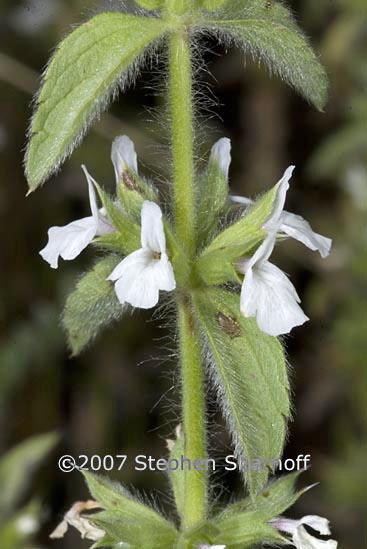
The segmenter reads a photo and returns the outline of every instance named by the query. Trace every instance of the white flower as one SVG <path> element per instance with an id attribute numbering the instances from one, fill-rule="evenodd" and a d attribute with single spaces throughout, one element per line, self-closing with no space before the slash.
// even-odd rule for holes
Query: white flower
<path id="1" fill-rule="evenodd" d="M 256 317 L 259 328 L 264 332 L 274 336 L 290 332 L 293 327 L 303 324 L 308 319 L 298 304 L 300 300 L 296 290 L 283 271 L 268 261 L 274 247 L 276 239 L 276 231 L 268 235 L 252 257 L 238 265 L 238 270 L 245 275 L 241 290 L 240 305 L 242 314 L 246 317 Z"/>
<path id="2" fill-rule="evenodd" d="M 270 521 L 271 525 L 278 530 L 288 533 L 292 536 L 293 545 L 298 549 L 337 549 L 338 543 L 334 540 L 320 540 L 308 533 L 304 527 L 304 525 L 309 526 L 320 533 L 322 535 L 330 535 L 329 521 L 325 518 L 314 515 L 308 515 L 299 520 L 294 520 L 281 517 Z"/>
<path id="3" fill-rule="evenodd" d="M 94 180 L 88 172 L 85 166 L 81 166 L 87 178 L 90 205 L 92 216 L 87 217 L 74 221 L 63 227 L 51 227 L 48 232 L 48 242 L 45 248 L 40 251 L 40 255 L 49 263 L 52 268 L 57 268 L 59 256 L 65 260 L 71 260 L 76 258 L 90 243 L 95 237 L 115 231 L 113 226 L 106 217 L 106 213 L 104 209 L 98 209 L 94 184 Z M 133 143 L 128 136 L 119 136 L 113 142 L 111 152 L 111 159 L 113 163 L 115 173 L 116 185 L 121 178 L 123 171 L 128 167 L 137 173 L 137 157 Z"/>
<path id="4" fill-rule="evenodd" d="M 77 529 L 80 533 L 82 538 L 94 541 L 97 541 L 101 539 L 105 536 L 105 532 L 96 526 L 85 516 L 81 515 L 82 512 L 88 510 L 100 509 L 102 507 L 95 501 L 89 500 L 85 502 L 76 502 L 64 516 L 64 519 L 50 535 L 50 539 L 59 539 L 64 537 L 68 529 L 69 525 Z"/>
<path id="5" fill-rule="evenodd" d="M 176 286 L 173 269 L 166 252 L 166 243 L 161 210 L 157 204 L 146 200 L 142 205 L 141 220 L 141 240 L 142 248 L 132 253 L 120 262 L 107 279 L 115 282 L 115 291 L 121 304 L 126 302 L 135 307 L 147 309 L 155 306 L 159 299 L 159 290 L 172 291 Z"/>
<path id="6" fill-rule="evenodd" d="M 242 286 L 240 304 L 242 314 L 246 317 L 256 317 L 259 328 L 266 333 L 276 336 L 290 332 L 293 327 L 301 325 L 308 319 L 299 305 L 300 299 L 294 287 L 285 274 L 268 260 L 275 246 L 277 234 L 283 232 L 299 240 L 313 250 L 318 249 L 323 258 L 330 252 L 331 240 L 313 232 L 309 224 L 299 216 L 294 215 L 283 210 L 290 179 L 295 166 L 289 166 L 279 182 L 271 215 L 262 227 L 268 234 L 261 245 L 250 259 L 239 263 L 238 268 L 245 276 Z M 239 197 L 243 203 L 249 203 L 248 199 L 243 199 Z"/>
<path id="7" fill-rule="evenodd" d="M 103 209 L 98 209 L 93 181 L 91 177 L 84 166 L 82 166 L 87 179 L 89 194 L 89 198 L 92 215 L 72 222 L 65 226 L 61 227 L 56 226 L 52 227 L 48 230 L 48 244 L 39 252 L 43 259 L 49 263 L 52 268 L 58 268 L 58 261 L 59 257 L 65 260 L 72 260 L 78 256 L 90 243 L 95 237 L 114 231 L 114 228 L 105 215 Z"/>
<path id="8" fill-rule="evenodd" d="M 133 172 L 138 173 L 137 162 L 137 156 L 134 145 L 133 141 L 127 136 L 123 135 L 118 137 L 113 141 L 112 145 L 111 154 L 111 158 L 114 168 L 115 172 L 116 184 L 120 181 L 123 172 L 126 168 L 130 168 Z"/>
<path id="9" fill-rule="evenodd" d="M 289 180 L 293 172 L 294 166 L 290 166 L 286 171 L 279 185 L 278 191 L 273 210 L 272 215 L 264 226 L 263 229 L 270 229 L 276 226 L 278 231 L 287 235 L 303 243 L 305 246 L 314 251 L 318 250 L 322 258 L 327 257 L 330 252 L 332 240 L 313 231 L 309 223 L 300 216 L 283 210 L 286 194 L 289 187 Z M 248 205 L 254 204 L 252 200 L 241 196 L 230 196 L 232 201 Z"/>
<path id="10" fill-rule="evenodd" d="M 231 144 L 230 139 L 226 138 L 221 138 L 214 144 L 212 148 L 209 160 L 209 164 L 214 161 L 214 160 L 218 162 L 219 166 L 223 173 L 226 179 L 228 180 L 229 167 L 231 162 Z"/>

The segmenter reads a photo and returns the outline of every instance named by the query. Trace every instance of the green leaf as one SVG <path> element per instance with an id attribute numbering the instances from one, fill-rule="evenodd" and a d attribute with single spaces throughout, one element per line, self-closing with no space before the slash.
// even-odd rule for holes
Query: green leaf
<path id="1" fill-rule="evenodd" d="M 225 207 L 228 197 L 228 183 L 226 178 L 216 159 L 212 159 L 207 168 L 201 176 L 196 187 L 196 208 L 197 242 L 198 246 L 202 246 L 202 243 L 207 241 L 208 234 L 216 232 L 218 226 L 219 218 Z"/>
<path id="2" fill-rule="evenodd" d="M 196 265 L 196 269 L 203 281 L 210 285 L 217 284 L 221 284 L 230 280 L 239 282 L 239 280 L 233 265 L 234 261 L 251 252 L 264 238 L 266 234 L 262 227 L 271 214 L 276 193 L 278 188 L 278 183 L 260 199 L 251 206 L 245 215 L 222 232 L 212 241 L 199 258 Z"/>
<path id="3" fill-rule="evenodd" d="M 125 87 L 136 73 L 136 65 L 142 63 L 142 55 L 153 42 L 166 31 L 165 23 L 158 19 L 141 17 L 124 13 L 107 12 L 96 16 L 82 25 L 69 35 L 59 46 L 46 71 L 43 84 L 37 100 L 37 107 L 30 129 L 31 136 L 26 157 L 26 174 L 30 190 L 34 190 L 54 172 L 72 151 L 91 122 L 106 108 L 109 98 L 121 87 Z"/>
<path id="4" fill-rule="evenodd" d="M 28 488 L 33 472 L 41 463 L 56 444 L 59 436 L 55 433 L 48 433 L 40 435 L 34 436 L 21 443 L 11 450 L 0 459 L 0 516 L 1 520 L 8 516 L 14 509 L 26 489 Z"/>
<path id="5" fill-rule="evenodd" d="M 74 356 L 78 355 L 98 334 L 101 329 L 122 316 L 124 312 L 124 308 L 119 302 L 115 293 L 113 285 L 107 278 L 116 266 L 121 261 L 121 257 L 113 255 L 104 258 L 97 262 L 93 269 L 81 278 L 77 284 L 75 289 L 69 296 L 67 300 L 63 315 L 63 324 L 67 334 L 68 342 Z"/>
<path id="6" fill-rule="evenodd" d="M 278 340 L 261 332 L 257 326 L 255 319 L 245 319 L 239 311 L 239 295 L 220 289 L 208 289 L 194 294 L 194 305 L 202 330 L 203 355 L 207 360 L 210 374 L 216 389 L 220 403 L 234 442 L 236 458 L 245 458 L 243 473 L 252 496 L 261 490 L 266 484 L 269 472 L 268 468 L 273 466 L 272 460 L 279 458 L 282 452 L 286 433 L 286 421 L 290 413 L 289 394 L 289 386 L 283 349 Z"/>
<path id="7" fill-rule="evenodd" d="M 104 529 L 108 536 L 118 542 L 123 542 L 135 547 L 173 547 L 178 537 L 178 533 L 174 526 L 156 511 L 143 503 L 122 486 L 106 478 L 89 473 L 83 472 L 92 496 L 106 510 L 92 516 L 91 520 Z"/>
<path id="8" fill-rule="evenodd" d="M 217 32 L 222 39 L 229 44 L 232 40 L 244 53 L 265 63 L 271 73 L 275 73 L 292 86 L 321 111 L 326 102 L 328 82 L 326 73 L 301 30 L 292 18 L 288 9 L 278 2 L 272 0 L 261 2 L 250 0 L 244 2 L 240 0 L 233 0 L 225 5 L 223 9 L 214 14 L 212 19 L 203 21 L 203 25 L 210 31 Z"/>

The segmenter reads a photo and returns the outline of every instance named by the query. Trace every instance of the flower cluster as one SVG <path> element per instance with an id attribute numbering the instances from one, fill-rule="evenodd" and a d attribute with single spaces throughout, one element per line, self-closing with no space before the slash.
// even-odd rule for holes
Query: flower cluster
<path id="1" fill-rule="evenodd" d="M 287 236 L 296 239 L 312 250 L 319 252 L 323 259 L 330 253 L 331 240 L 313 231 L 309 223 L 299 216 L 283 210 L 294 166 L 289 166 L 276 186 L 276 193 L 271 213 L 262 227 L 266 236 L 251 257 L 245 257 L 236 263 L 236 269 L 243 278 L 240 300 L 240 310 L 245 317 L 255 317 L 259 327 L 263 332 L 275 336 L 287 333 L 294 327 L 302 324 L 309 319 L 299 305 L 300 299 L 294 287 L 284 272 L 268 260 L 280 236 Z M 176 287 L 176 279 L 173 267 L 168 254 L 162 211 L 158 204 L 149 200 L 144 200 L 141 209 L 141 247 L 128 255 L 118 264 L 108 278 L 114 285 L 116 294 L 121 304 L 127 303 L 135 307 L 146 309 L 154 307 L 158 303 L 160 291 L 173 291 Z M 96 194 L 97 183 L 83 166 L 88 185 L 90 206 L 92 215 L 73 222 L 63 227 L 51 227 L 48 232 L 48 243 L 40 253 L 52 268 L 57 268 L 59 256 L 68 261 L 78 256 L 96 236 L 104 235 L 116 231 L 104 208 L 98 208 Z M 126 136 L 120 136 L 113 142 L 111 156 L 118 185 L 127 168 L 137 175 L 137 157 L 133 142 Z M 230 141 L 224 137 L 213 146 L 208 164 L 216 162 L 227 181 L 231 158 L 230 151 Z M 230 201 L 243 204 L 247 210 L 254 202 L 245 197 L 230 196 Z M 121 204 L 116 202 L 117 208 L 122 208 Z"/>

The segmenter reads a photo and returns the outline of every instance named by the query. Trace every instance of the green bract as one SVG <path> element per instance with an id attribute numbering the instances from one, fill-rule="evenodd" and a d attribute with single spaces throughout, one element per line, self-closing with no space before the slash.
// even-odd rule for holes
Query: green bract
<path id="1" fill-rule="evenodd" d="M 125 211 L 130 213 L 136 220 L 140 221 L 140 217 L 142 205 L 145 199 L 146 200 L 157 202 L 158 196 L 157 190 L 153 186 L 148 184 L 145 180 L 141 178 L 129 168 L 125 168 L 122 174 L 122 176 L 117 186 L 117 195 L 121 204 Z"/>
<path id="2" fill-rule="evenodd" d="M 204 173 L 199 178 L 196 187 L 196 224 L 197 248 L 200 250 L 213 232 L 217 232 L 219 217 L 224 211 L 228 198 L 228 183 L 226 178 L 217 161 L 215 160 L 208 164 L 208 166 Z"/>
<path id="3" fill-rule="evenodd" d="M 224 230 L 207 246 L 199 257 L 196 266 L 197 272 L 204 282 L 208 284 L 221 284 L 231 280 L 235 282 L 239 280 L 238 276 L 234 267 L 234 262 L 252 251 L 263 239 L 266 233 L 262 228 L 265 222 L 269 217 L 272 209 L 277 190 L 277 184 L 251 207 L 247 213 L 237 221 Z"/>
<path id="4" fill-rule="evenodd" d="M 101 528 L 108 531 L 108 536 L 113 543 L 104 546 L 113 547 L 120 543 L 126 543 L 131 547 L 174 547 L 178 537 L 178 533 L 175 527 L 159 513 L 143 503 L 138 497 L 134 496 L 125 488 L 117 483 L 113 483 L 105 478 L 88 473 L 84 473 L 91 493 L 104 510 L 94 516 L 93 521 Z"/>

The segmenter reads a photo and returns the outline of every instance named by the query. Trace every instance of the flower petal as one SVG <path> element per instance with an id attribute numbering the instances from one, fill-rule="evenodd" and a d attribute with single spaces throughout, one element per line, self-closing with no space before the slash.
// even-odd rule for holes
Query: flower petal
<path id="1" fill-rule="evenodd" d="M 278 186 L 272 212 L 270 216 L 266 222 L 263 226 L 263 229 L 271 231 L 278 230 L 279 228 L 281 215 L 283 211 L 284 206 L 287 192 L 289 188 L 289 181 L 291 177 L 294 170 L 295 166 L 289 166 L 285 171 L 283 176 L 277 184 Z"/>
<path id="2" fill-rule="evenodd" d="M 173 270 L 166 254 L 162 254 L 161 259 L 155 259 L 150 250 L 144 249 L 140 249 L 127 256 L 114 270 L 108 278 L 109 280 L 116 281 L 115 286 L 115 290 L 121 304 L 126 302 L 135 307 L 146 309 L 153 307 L 157 304 L 159 297 L 159 290 L 171 291 L 176 287 Z"/>
<path id="3" fill-rule="evenodd" d="M 244 268 L 242 271 L 240 265 L 240 272 L 243 272 L 243 274 L 246 274 L 247 270 L 255 266 L 259 266 L 267 261 L 273 251 L 276 241 L 276 231 L 268 234 L 262 243 L 251 258 L 243 263 Z"/>
<path id="4" fill-rule="evenodd" d="M 209 162 L 210 163 L 216 160 L 226 179 L 228 180 L 229 167 L 231 162 L 231 144 L 230 139 L 226 138 L 221 138 L 212 146 Z"/>
<path id="5" fill-rule="evenodd" d="M 81 165 L 82 169 L 86 177 L 88 186 L 89 195 L 89 199 L 92 216 L 95 221 L 97 227 L 98 221 L 98 208 L 95 190 L 94 180 L 93 178 L 89 173 L 85 165 Z"/>
<path id="6" fill-rule="evenodd" d="M 156 253 L 166 253 L 166 241 L 164 232 L 164 228 L 162 220 L 162 212 L 160 208 L 156 203 L 149 201 L 144 201 L 141 213 L 141 239 L 142 247 Z"/>
<path id="7" fill-rule="evenodd" d="M 57 268 L 59 256 L 66 260 L 71 260 L 77 257 L 88 245 L 96 235 L 97 229 L 94 218 L 90 216 L 73 222 L 63 227 L 53 227 L 48 230 L 48 244 L 39 252 L 43 259 L 49 263 L 52 268 Z"/>
<path id="8" fill-rule="evenodd" d="M 256 317 L 257 322 L 260 329 L 269 335 L 276 336 L 290 332 L 293 327 L 303 324 L 308 318 L 303 312 L 298 304 L 299 298 L 294 287 L 286 276 L 279 268 L 267 261 L 247 269 L 244 280 L 242 285 L 240 302 L 241 310 L 245 317 Z"/>
<path id="9" fill-rule="evenodd" d="M 289 236 L 303 243 L 305 246 L 314 251 L 318 250 L 322 258 L 328 257 L 332 244 L 332 240 L 313 231 L 309 223 L 300 216 L 295 214 L 284 211 L 281 216 L 281 225 L 280 230 Z"/>
<path id="10" fill-rule="evenodd" d="M 246 205 L 250 205 L 254 204 L 254 202 L 253 200 L 246 197 L 244 197 L 236 195 L 230 195 L 229 198 L 231 201 L 242 204 Z"/>
<path id="11" fill-rule="evenodd" d="M 337 549 L 338 542 L 334 540 L 320 540 L 308 533 L 304 527 L 301 525 L 296 528 L 296 529 L 293 535 L 293 542 L 297 549 Z"/>
<path id="12" fill-rule="evenodd" d="M 63 520 L 54 531 L 50 535 L 50 539 L 58 539 L 63 538 L 68 529 L 69 525 L 74 527 L 80 532 L 82 539 L 86 539 L 94 541 L 97 541 L 101 539 L 105 536 L 105 532 L 96 526 L 85 516 L 81 515 L 82 511 L 100 509 L 100 505 L 96 502 L 92 500 L 89 500 L 85 502 L 76 502 L 64 516 Z"/>
<path id="13" fill-rule="evenodd" d="M 137 156 L 134 144 L 132 140 L 128 136 L 124 135 L 116 138 L 113 142 L 111 152 L 111 158 L 114 168 L 116 181 L 116 185 L 120 181 L 122 174 L 126 167 L 130 168 L 133 172 L 138 173 L 137 162 Z"/>
<path id="14" fill-rule="evenodd" d="M 305 524 L 317 531 L 322 535 L 330 535 L 331 533 L 328 519 L 315 515 L 307 515 L 299 520 L 299 524 Z"/>
<path id="15" fill-rule="evenodd" d="M 81 165 L 82 169 L 86 177 L 88 185 L 90 206 L 91 208 L 92 216 L 95 222 L 96 228 L 96 235 L 100 236 L 101 235 L 110 233 L 115 231 L 115 229 L 108 219 L 104 208 L 98 209 L 95 188 L 96 183 L 93 177 L 89 173 L 85 165 Z"/>
<path id="16" fill-rule="evenodd" d="M 176 287 L 176 283 L 172 266 L 170 262 L 166 253 L 162 253 L 161 258 L 159 262 L 159 271 L 157 266 L 155 273 L 157 277 L 157 284 L 160 290 L 173 291 Z"/>

